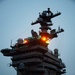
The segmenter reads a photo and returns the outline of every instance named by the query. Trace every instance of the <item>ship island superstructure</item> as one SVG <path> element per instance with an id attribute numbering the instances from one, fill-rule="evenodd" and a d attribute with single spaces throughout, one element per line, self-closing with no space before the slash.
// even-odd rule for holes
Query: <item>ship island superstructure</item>
<path id="1" fill-rule="evenodd" d="M 41 13 L 39 13 L 39 16 L 36 21 L 31 23 L 31 25 L 36 25 L 38 23 L 40 24 L 40 28 L 39 28 L 40 30 L 38 35 L 37 32 L 33 30 L 31 30 L 31 32 L 32 36 L 24 39 L 24 40 L 21 38 L 18 39 L 16 44 L 9 49 L 10 48 L 2 49 L 1 52 L 2 52 L 4 56 L 8 56 L 9 58 L 11 55 L 12 59 L 11 57 L 12 63 L 9 65 L 11 66 L 17 71 L 17 75 L 61 75 L 66 73 L 66 69 L 65 69 L 66 67 L 64 63 L 63 63 L 61 58 L 59 58 L 59 56 L 58 49 L 54 49 L 54 52 L 52 51 L 48 48 L 49 42 L 51 40 L 55 38 L 57 38 L 59 33 L 64 32 L 64 29 L 63 29 L 59 27 L 58 26 L 58 30 L 50 28 L 52 27 L 50 26 L 53 26 L 52 20 L 51 19 L 55 17 L 60 15 L 62 13 L 58 12 L 55 15 L 50 9 L 49 7 L 48 9 L 44 11 Z"/>

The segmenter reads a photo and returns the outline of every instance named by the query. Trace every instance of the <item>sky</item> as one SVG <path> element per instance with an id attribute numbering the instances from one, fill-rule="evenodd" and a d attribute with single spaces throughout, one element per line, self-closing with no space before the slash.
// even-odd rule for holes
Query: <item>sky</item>
<path id="1" fill-rule="evenodd" d="M 66 67 L 66 71 L 67 71 L 66 75 L 75 75 L 75 56 L 74 58 L 75 54 L 75 30 L 74 32 L 75 28 L 75 0 L 0 0 L 0 50 L 6 48 L 10 48 L 10 43 L 12 39 L 13 46 L 15 44 L 17 39 L 19 38 L 23 38 L 23 39 L 27 37 L 30 37 L 31 35 L 31 29 L 33 29 L 38 32 L 39 30 L 39 25 L 40 27 L 39 23 L 38 25 L 31 26 L 32 21 L 34 21 L 38 18 L 39 14 L 39 12 L 41 12 L 45 10 L 47 10 L 47 8 L 50 8 L 53 13 L 57 13 L 57 11 L 61 12 L 62 13 L 61 15 L 57 17 L 52 19 L 53 25 L 52 29 L 53 28 L 57 29 L 59 26 L 65 30 L 63 33 L 59 34 L 58 38 L 56 38 L 50 41 L 50 43 L 48 47 L 50 49 L 53 51 L 56 48 L 58 48 L 60 56 L 58 57 L 63 59 L 61 60 L 65 63 Z M 16 72 L 14 68 L 13 67 L 9 67 L 9 63 L 11 63 L 11 57 L 6 57 L 2 55 L 4 54 L 0 53 L 0 75 L 16 75 Z"/>

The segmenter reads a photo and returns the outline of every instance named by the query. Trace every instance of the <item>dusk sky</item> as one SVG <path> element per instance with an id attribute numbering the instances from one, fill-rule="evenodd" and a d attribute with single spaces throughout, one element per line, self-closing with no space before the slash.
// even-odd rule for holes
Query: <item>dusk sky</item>
<path id="1" fill-rule="evenodd" d="M 66 71 L 67 71 L 66 75 L 75 75 L 75 0 L 0 0 L 0 50 L 6 48 L 10 48 L 10 43 L 12 39 L 13 46 L 15 44 L 17 39 L 19 38 L 23 38 L 23 39 L 27 37 L 30 37 L 31 35 L 31 29 L 33 29 L 38 32 L 39 31 L 39 27 L 40 25 L 38 24 L 34 26 L 31 26 L 32 21 L 34 21 L 38 18 L 39 14 L 39 12 L 41 12 L 45 10 L 47 10 L 47 8 L 50 8 L 53 13 L 57 13 L 57 11 L 62 13 L 61 15 L 52 19 L 53 24 L 52 28 L 58 29 L 59 26 L 65 30 L 64 32 L 59 34 L 58 38 L 56 38 L 50 41 L 50 43 L 48 47 L 53 51 L 56 48 L 60 49 L 59 50 L 59 51 L 60 56 L 58 57 L 63 59 L 61 60 L 65 63 L 66 67 Z M 5 57 L 1 52 L 0 55 L 0 75 L 16 75 L 16 72 L 14 68 L 12 67 L 8 67 L 9 63 L 11 63 L 11 61 L 10 57 Z"/>

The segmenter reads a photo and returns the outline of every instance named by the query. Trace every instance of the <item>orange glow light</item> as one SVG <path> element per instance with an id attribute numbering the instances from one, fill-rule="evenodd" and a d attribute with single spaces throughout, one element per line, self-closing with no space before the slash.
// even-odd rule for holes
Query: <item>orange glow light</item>
<path id="1" fill-rule="evenodd" d="M 48 45 L 50 41 L 48 40 L 46 42 Z"/>
<path id="2" fill-rule="evenodd" d="M 49 44 L 50 41 L 49 38 L 48 38 L 44 36 L 40 38 L 42 39 L 41 40 L 48 44 Z"/>
<path id="3" fill-rule="evenodd" d="M 23 42 L 24 44 L 29 42 L 28 41 L 28 40 L 25 39 Z"/>
<path id="4" fill-rule="evenodd" d="M 41 41 L 46 41 L 48 39 L 45 37 L 40 38 L 43 40 Z"/>

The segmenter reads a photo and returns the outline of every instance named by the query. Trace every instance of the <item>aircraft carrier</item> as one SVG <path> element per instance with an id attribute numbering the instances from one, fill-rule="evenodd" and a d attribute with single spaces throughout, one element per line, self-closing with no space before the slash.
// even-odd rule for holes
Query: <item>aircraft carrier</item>
<path id="1" fill-rule="evenodd" d="M 9 65 L 11 66 L 16 70 L 17 74 L 18 75 L 61 75 L 66 73 L 66 67 L 64 63 L 63 63 L 61 58 L 59 58 L 59 56 L 58 49 L 54 49 L 54 51 L 52 51 L 48 48 L 49 42 L 55 38 L 57 38 L 59 33 L 64 32 L 64 29 L 63 29 L 59 27 L 58 26 L 58 30 L 50 28 L 54 25 L 53 24 L 51 19 L 56 17 L 62 14 L 59 12 L 58 12 L 54 14 L 50 9 L 49 7 L 46 11 L 45 9 L 42 13 L 39 13 L 39 16 L 36 21 L 32 22 L 31 25 L 33 25 L 40 24 L 39 33 L 35 32 L 37 31 L 31 30 L 31 35 L 33 36 L 25 38 L 24 39 L 20 38 L 16 41 L 18 42 L 14 44 L 16 45 L 10 46 L 11 47 L 10 49 L 8 48 L 2 49 L 1 52 L 4 56 L 11 57 L 12 63 Z"/>

